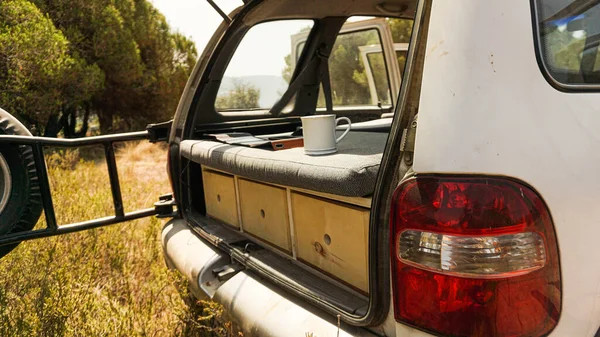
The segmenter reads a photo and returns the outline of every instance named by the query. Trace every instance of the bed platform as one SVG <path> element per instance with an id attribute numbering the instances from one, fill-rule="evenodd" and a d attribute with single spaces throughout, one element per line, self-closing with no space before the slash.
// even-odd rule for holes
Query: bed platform
<path id="1" fill-rule="evenodd" d="M 359 197 L 367 196 L 373 193 L 375 183 L 387 137 L 387 133 L 370 132 L 350 132 L 338 145 L 338 153 L 330 155 L 314 157 L 305 155 L 302 148 L 296 148 L 278 151 L 225 144 L 220 142 L 200 140 L 186 140 L 181 143 L 181 152 L 182 156 L 195 162 L 204 165 L 233 174 L 261 181 L 344 196 Z"/>
<path id="2" fill-rule="evenodd" d="M 302 147 L 278 151 L 225 144 L 214 141 L 185 141 L 181 143 L 181 151 L 183 156 L 201 165 L 207 215 L 252 238 L 264 243 L 278 253 L 312 267 L 364 293 L 368 293 L 368 235 L 371 200 L 387 134 L 373 132 L 351 132 L 338 146 L 339 152 L 332 155 L 313 157 L 304 155 Z"/>

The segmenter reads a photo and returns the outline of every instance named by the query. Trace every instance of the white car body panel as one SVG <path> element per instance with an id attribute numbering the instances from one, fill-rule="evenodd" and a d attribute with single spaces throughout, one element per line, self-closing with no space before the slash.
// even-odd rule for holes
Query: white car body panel
<path id="1" fill-rule="evenodd" d="M 415 148 L 414 171 L 420 173 L 488 174 L 515 177 L 531 185 L 546 201 L 553 219 L 559 246 L 562 281 L 562 312 L 558 325 L 550 336 L 593 336 L 600 322 L 600 266 L 597 262 L 600 257 L 600 210 L 598 203 L 600 194 L 600 93 L 565 93 L 554 88 L 544 78 L 536 59 L 530 1 L 436 0 L 433 4 L 430 21 Z M 405 336 L 402 325 L 397 325 L 397 336 Z"/>
<path id="2" fill-rule="evenodd" d="M 326 314 L 320 315 L 303 307 L 301 301 L 296 301 L 287 294 L 281 292 L 259 278 L 245 271 L 242 271 L 223 284 L 216 292 L 214 299 L 223 305 L 231 316 L 235 318 L 241 329 L 253 336 L 275 337 L 292 336 L 302 337 L 311 336 L 370 337 L 377 337 L 366 330 L 345 325 L 338 329 L 334 318 Z"/>

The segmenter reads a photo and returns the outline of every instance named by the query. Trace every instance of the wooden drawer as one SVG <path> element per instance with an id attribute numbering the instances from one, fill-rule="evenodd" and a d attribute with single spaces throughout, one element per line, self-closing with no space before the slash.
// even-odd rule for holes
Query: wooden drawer
<path id="1" fill-rule="evenodd" d="M 287 200 L 286 189 L 254 182 L 239 178 L 238 183 L 242 224 L 243 230 L 248 233 L 256 237 L 272 244 L 288 252 L 291 252 L 291 245 L 289 223 Z"/>
<path id="2" fill-rule="evenodd" d="M 298 193 L 292 192 L 291 197 L 292 209 L 297 255 L 299 259 L 363 291 L 368 292 L 368 241 L 369 210 L 358 207 L 332 202 Z"/>
<path id="3" fill-rule="evenodd" d="M 235 188 L 234 176 L 223 174 L 208 170 L 202 170 L 207 216 L 214 218 L 234 227 L 239 228 L 239 224 Z"/>

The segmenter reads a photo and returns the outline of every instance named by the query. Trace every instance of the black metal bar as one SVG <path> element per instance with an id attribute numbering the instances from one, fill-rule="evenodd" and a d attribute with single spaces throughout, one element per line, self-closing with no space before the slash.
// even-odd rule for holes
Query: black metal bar
<path id="1" fill-rule="evenodd" d="M 47 228 L 14 233 L 0 237 L 0 246 L 18 243 L 23 241 L 47 237 L 91 229 L 141 218 L 158 214 L 156 208 L 150 208 L 128 213 L 124 212 L 113 143 L 148 139 L 149 131 L 142 131 L 74 139 L 64 139 L 28 136 L 16 136 L 0 135 L 0 144 L 6 143 L 16 145 L 26 145 L 32 148 L 39 183 L 41 200 L 44 209 Z M 43 149 L 50 146 L 71 148 L 93 145 L 100 145 L 104 146 L 115 212 L 115 216 L 108 217 L 59 226 L 57 222 L 52 200 L 51 192 Z"/>
<path id="2" fill-rule="evenodd" d="M 33 145 L 40 144 L 44 146 L 69 147 L 77 147 L 95 145 L 101 145 L 110 142 L 118 142 L 148 139 L 148 131 L 140 131 L 138 132 L 133 132 L 111 135 L 107 135 L 79 138 L 71 139 L 51 138 L 47 137 L 25 136 L 4 135 L 0 135 L 0 143 L 9 143 L 23 145 Z"/>
<path id="3" fill-rule="evenodd" d="M 221 9 L 213 0 L 207 0 L 207 1 L 218 13 L 229 25 L 232 21 L 232 19 L 224 12 Z"/>
<path id="4" fill-rule="evenodd" d="M 40 144 L 35 144 L 32 148 L 38 179 L 42 204 L 44 209 L 46 220 L 46 225 L 50 231 L 56 231 L 58 227 L 57 226 L 56 218 L 53 205 L 50 187 L 44 155 L 43 146 Z"/>
<path id="5" fill-rule="evenodd" d="M 115 215 L 118 218 L 122 218 L 124 215 L 124 211 L 122 197 L 118 175 L 117 169 L 114 149 L 113 144 L 110 142 L 104 144 L 105 154 L 107 165 L 113 200 L 114 205 Z"/>
<path id="6" fill-rule="evenodd" d="M 0 246 L 2 246 L 17 243 L 23 241 L 41 238 L 58 235 L 76 232 L 95 228 L 133 220 L 157 214 L 154 208 L 149 208 L 125 214 L 121 219 L 113 216 L 87 221 L 66 225 L 60 226 L 55 230 L 51 230 L 50 228 L 11 234 L 0 238 Z"/>

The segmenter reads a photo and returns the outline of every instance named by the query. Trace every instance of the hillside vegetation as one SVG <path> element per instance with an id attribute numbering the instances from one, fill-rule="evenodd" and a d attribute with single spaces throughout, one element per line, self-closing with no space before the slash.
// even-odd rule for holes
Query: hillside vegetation
<path id="1" fill-rule="evenodd" d="M 230 336 L 228 323 L 220 320 L 221 309 L 213 303 L 204 302 L 197 305 L 187 297 L 187 285 L 177 272 L 167 270 L 162 254 L 159 235 L 164 222 L 153 217 L 89 231 L 24 242 L 0 262 L 0 336 Z M 88 149 L 86 153 L 68 152 L 57 152 L 48 158 L 53 197 L 59 223 L 63 224 L 109 215 L 113 212 L 105 163 L 85 159 L 96 152 Z M 150 207 L 159 194 L 171 191 L 165 171 L 166 151 L 159 146 L 145 142 L 121 148 L 118 153 L 118 165 L 126 211 Z"/>
<path id="2" fill-rule="evenodd" d="M 146 0 L 1 0 L 0 5 L 0 107 L 17 117 L 36 135 L 55 137 L 59 135 L 69 138 L 85 136 L 91 119 L 98 120 L 101 133 L 142 129 L 147 124 L 171 119 L 197 55 L 194 43 L 177 32 L 173 32 L 162 15 Z"/>

